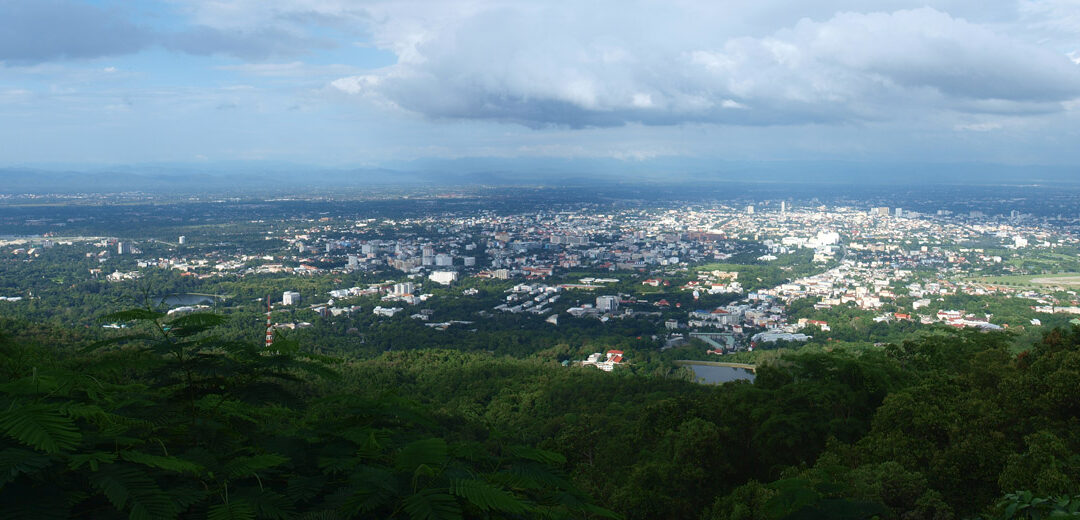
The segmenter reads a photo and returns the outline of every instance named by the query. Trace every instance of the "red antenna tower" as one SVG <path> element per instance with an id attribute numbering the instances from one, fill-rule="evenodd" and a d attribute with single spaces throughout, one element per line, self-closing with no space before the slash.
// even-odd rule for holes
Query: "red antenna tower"
<path id="1" fill-rule="evenodd" d="M 269 294 L 266 298 L 267 307 L 267 311 L 266 315 L 267 319 L 266 323 L 265 346 L 268 350 L 272 346 L 273 340 L 273 336 L 271 316 L 271 302 Z"/>

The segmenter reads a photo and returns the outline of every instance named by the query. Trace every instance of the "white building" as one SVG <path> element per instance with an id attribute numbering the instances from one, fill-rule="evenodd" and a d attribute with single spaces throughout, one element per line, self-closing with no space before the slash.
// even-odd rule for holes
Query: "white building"
<path id="1" fill-rule="evenodd" d="M 380 306 L 378 306 L 373 309 L 373 314 L 378 315 L 376 316 L 391 317 L 404 309 L 397 307 L 384 308 Z"/>
<path id="2" fill-rule="evenodd" d="M 393 294 L 397 296 L 412 294 L 415 290 L 415 285 L 411 282 L 402 282 L 394 285 L 393 290 Z"/>
<path id="3" fill-rule="evenodd" d="M 178 243 L 179 245 L 183 245 L 186 244 L 186 236 L 181 235 L 178 239 Z"/>
<path id="4" fill-rule="evenodd" d="M 476 257 L 470 256 L 466 256 L 468 257 L 463 257 L 463 265 L 466 267 L 472 267 L 476 265 Z"/>
<path id="5" fill-rule="evenodd" d="M 299 304 L 301 300 L 301 296 L 299 292 L 289 291 L 284 291 L 282 298 L 282 305 L 294 305 Z"/>
<path id="6" fill-rule="evenodd" d="M 444 285 L 448 285 L 458 280 L 458 273 L 454 271 L 434 271 L 429 275 L 429 279 L 437 283 Z"/>
<path id="7" fill-rule="evenodd" d="M 617 311 L 619 306 L 619 298 L 616 296 L 604 295 L 606 296 L 600 296 L 596 298 L 596 308 L 602 312 L 609 313 L 613 313 Z"/>
<path id="8" fill-rule="evenodd" d="M 435 256 L 435 265 L 440 267 L 449 266 L 453 266 L 453 259 L 452 255 L 446 254 L 439 254 Z"/>

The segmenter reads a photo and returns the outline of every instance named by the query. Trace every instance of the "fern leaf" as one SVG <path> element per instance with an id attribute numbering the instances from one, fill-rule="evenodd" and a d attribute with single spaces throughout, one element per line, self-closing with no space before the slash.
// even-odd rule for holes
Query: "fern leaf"
<path id="1" fill-rule="evenodd" d="M 563 489 L 574 489 L 573 485 L 562 476 L 547 466 L 536 463 L 527 463 L 525 464 L 516 464 L 499 472 L 495 475 L 499 481 L 515 487 L 519 487 L 523 489 L 534 488 Z"/>
<path id="2" fill-rule="evenodd" d="M 120 456 L 125 460 L 151 467 L 162 469 L 179 473 L 187 473 L 197 475 L 203 472 L 203 467 L 190 461 L 170 456 L 159 456 L 133 451 L 121 451 Z"/>
<path id="3" fill-rule="evenodd" d="M 448 494 L 444 490 L 430 489 L 425 489 L 407 497 L 403 501 L 403 508 L 412 520 L 454 520 L 463 518 L 461 508 L 453 496 Z"/>
<path id="4" fill-rule="evenodd" d="M 446 442 L 440 438 L 431 438 L 415 441 L 402 448 L 395 458 L 395 465 L 398 469 L 411 473 L 415 471 L 419 466 L 424 465 L 437 467 L 444 464 L 448 456 L 448 450 Z"/>
<path id="5" fill-rule="evenodd" d="M 323 486 L 326 484 L 327 480 L 324 476 L 294 476 L 288 480 L 286 491 L 286 495 L 294 502 L 306 501 L 321 494 Z"/>
<path id="6" fill-rule="evenodd" d="M 342 488 L 341 500 L 338 506 L 340 511 L 346 513 L 351 517 L 358 517 L 371 516 L 373 512 L 385 507 L 402 494 L 398 488 L 398 480 L 392 472 L 384 468 L 359 465 L 354 468 L 348 477 L 352 485 L 347 488 Z"/>
<path id="7" fill-rule="evenodd" d="M 225 322 L 225 318 L 219 315 L 210 313 L 191 313 L 170 321 L 168 324 L 171 334 L 178 337 L 189 337 L 204 332 Z"/>
<path id="8" fill-rule="evenodd" d="M 331 510 L 324 510 L 322 511 L 313 511 L 305 513 L 299 517 L 299 520 L 341 520 L 345 518 L 335 511 Z"/>
<path id="9" fill-rule="evenodd" d="M 92 452 L 94 453 L 76 454 L 70 456 L 68 465 L 71 470 L 76 470 L 85 465 L 89 465 L 90 469 L 94 471 L 98 470 L 100 464 L 109 464 L 115 462 L 117 457 L 114 453 L 102 452 Z"/>
<path id="10" fill-rule="evenodd" d="M 563 464 L 567 461 L 564 456 L 556 452 L 525 446 L 511 446 L 506 450 L 511 454 L 516 457 L 530 460 L 546 464 Z"/>
<path id="11" fill-rule="evenodd" d="M 266 490 L 258 493 L 250 498 L 257 517 L 275 520 L 286 520 L 292 517 L 294 508 L 292 502 L 284 495 L 271 491 Z"/>
<path id="12" fill-rule="evenodd" d="M 236 499 L 238 500 L 233 500 L 228 503 L 218 504 L 210 507 L 207 516 L 208 520 L 255 520 L 255 511 L 253 506 L 245 501 Z"/>
<path id="13" fill-rule="evenodd" d="M 94 487 L 101 491 L 116 509 L 122 511 L 126 509 L 130 511 L 129 518 L 133 520 L 155 520 L 175 517 L 179 512 L 177 506 L 171 498 L 160 490 L 153 480 L 144 472 L 135 467 L 111 464 L 102 466 L 101 470 L 90 475 L 89 480 Z"/>
<path id="14" fill-rule="evenodd" d="M 452 494 L 465 498 L 470 503 L 483 511 L 492 510 L 514 514 L 521 514 L 528 510 L 525 504 L 517 498 L 500 488 L 481 480 L 471 479 L 453 481 L 450 490 Z"/>
<path id="15" fill-rule="evenodd" d="M 276 454 L 263 454 L 246 457 L 238 457 L 225 464 L 224 473 L 229 479 L 236 479 L 246 477 L 253 475 L 259 471 L 277 466 L 289 461 L 289 458 Z"/>
<path id="16" fill-rule="evenodd" d="M 17 441 L 47 453 L 56 453 L 73 449 L 80 443 L 82 437 L 73 420 L 61 414 L 56 406 L 43 404 L 28 404 L 0 413 L 0 430 Z"/>
<path id="17" fill-rule="evenodd" d="M 21 474 L 30 474 L 49 466 L 53 462 L 50 456 L 18 448 L 5 448 L 0 453 L 0 487 L 14 480 Z"/>

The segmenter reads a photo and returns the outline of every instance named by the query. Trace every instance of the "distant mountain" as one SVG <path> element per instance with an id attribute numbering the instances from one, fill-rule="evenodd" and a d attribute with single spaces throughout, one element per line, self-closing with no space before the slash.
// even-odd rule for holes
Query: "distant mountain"
<path id="1" fill-rule="evenodd" d="M 970 163 L 945 164 L 923 163 L 870 163 L 827 161 L 720 161 L 697 158 L 660 158 L 643 160 L 522 158 L 463 158 L 459 159 L 429 159 L 389 163 L 380 168 L 333 168 L 274 162 L 224 162 L 204 164 L 163 163 L 84 168 L 32 167 L 0 168 L 0 193 L 55 193 L 139 191 L 172 193 L 270 191 L 400 186 L 509 185 L 571 185 L 657 183 L 677 185 L 704 183 L 712 187 L 727 182 L 867 185 L 897 185 L 1080 184 L 1080 168 L 1069 166 L 1024 166 Z"/>

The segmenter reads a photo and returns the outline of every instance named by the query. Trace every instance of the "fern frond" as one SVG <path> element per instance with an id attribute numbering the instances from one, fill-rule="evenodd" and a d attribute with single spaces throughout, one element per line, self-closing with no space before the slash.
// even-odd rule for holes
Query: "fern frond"
<path id="1" fill-rule="evenodd" d="M 19 442 L 47 453 L 56 453 L 73 449 L 81 442 L 82 436 L 72 419 L 61 413 L 58 405 L 48 404 L 26 404 L 0 413 L 0 431 Z"/>
<path id="2" fill-rule="evenodd" d="M 134 520 L 152 520 L 174 518 L 179 512 L 177 505 L 168 495 L 161 491 L 153 480 L 144 472 L 135 467 L 111 464 L 102 466 L 100 470 L 91 474 L 89 478 L 90 483 L 103 494 L 116 509 L 121 511 L 129 510 L 129 519 Z"/>
<path id="3" fill-rule="evenodd" d="M 169 329 L 170 334 L 179 337 L 189 337 L 206 331 L 221 324 L 225 323 L 226 319 L 222 316 L 211 313 L 191 313 L 172 320 L 168 322 Z"/>
<path id="4" fill-rule="evenodd" d="M 124 460 L 156 468 L 179 473 L 186 473 L 196 475 L 200 474 L 204 471 L 203 467 L 190 461 L 171 456 L 162 456 L 154 455 L 133 451 L 123 451 L 119 454 Z"/>
<path id="5" fill-rule="evenodd" d="M 455 520 L 463 518 L 460 506 L 452 495 L 448 494 L 444 490 L 432 489 L 424 489 L 403 499 L 403 508 L 412 520 Z"/>
<path id="6" fill-rule="evenodd" d="M 294 476 L 288 480 L 286 491 L 287 497 L 295 502 L 305 501 L 320 495 L 323 487 L 326 483 L 327 479 L 321 476 Z"/>
<path id="7" fill-rule="evenodd" d="M 68 467 L 73 470 L 76 470 L 87 464 L 92 471 L 97 471 L 100 464 L 109 464 L 114 462 L 117 458 L 116 454 L 105 452 L 92 452 L 94 453 L 74 454 L 69 457 L 69 462 Z"/>
<path id="8" fill-rule="evenodd" d="M 274 467 L 282 464 L 291 460 L 286 457 L 276 454 L 262 454 L 260 455 L 234 458 L 225 464 L 223 473 L 230 479 L 236 479 L 251 476 L 262 470 Z"/>
<path id="9" fill-rule="evenodd" d="M 400 470 L 411 473 L 421 465 L 434 466 L 442 466 L 448 458 L 448 448 L 445 440 L 437 437 L 415 441 L 402 448 L 395 458 L 395 466 Z"/>
<path id="10" fill-rule="evenodd" d="M 6 448 L 0 451 L 0 487 L 14 480 L 21 474 L 27 474 L 34 473 L 49 466 L 53 462 L 50 456 L 18 448 Z"/>
<path id="11" fill-rule="evenodd" d="M 546 464 L 565 464 L 566 458 L 561 454 L 551 451 L 525 446 L 510 446 L 505 450 L 510 454 L 516 457 L 530 460 Z"/>
<path id="12" fill-rule="evenodd" d="M 520 499 L 489 483 L 481 480 L 469 479 L 452 481 L 450 488 L 451 493 L 464 498 L 470 503 L 483 511 L 491 510 L 515 514 L 523 514 L 529 509 Z"/>
<path id="13" fill-rule="evenodd" d="M 255 520 L 255 511 L 253 506 L 245 501 L 236 499 L 227 503 L 219 504 L 210 507 L 207 516 L 208 520 Z"/>
<path id="14" fill-rule="evenodd" d="M 294 513 L 294 508 L 293 504 L 287 496 L 271 491 L 267 490 L 256 493 L 248 498 L 254 507 L 255 511 L 257 517 L 273 520 L 286 520 L 292 517 Z"/>

